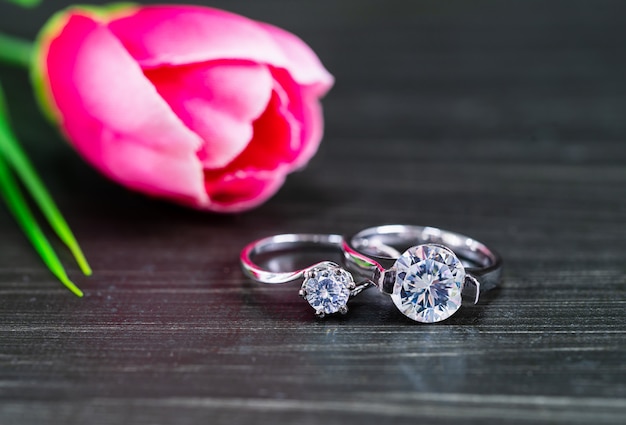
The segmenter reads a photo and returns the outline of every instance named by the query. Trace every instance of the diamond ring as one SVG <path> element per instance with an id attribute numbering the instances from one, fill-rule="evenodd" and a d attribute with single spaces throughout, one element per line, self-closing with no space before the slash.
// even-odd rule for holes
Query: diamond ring
<path id="1" fill-rule="evenodd" d="M 446 319 L 455 313 L 461 307 L 462 293 L 468 286 L 474 286 L 475 290 L 474 297 L 477 304 L 480 292 L 493 288 L 499 283 L 502 267 L 501 257 L 482 243 L 464 235 L 432 227 L 405 225 L 386 225 L 365 229 L 344 241 L 343 246 L 346 263 L 349 269 L 359 276 L 371 280 L 382 292 L 391 296 L 393 302 L 402 313 L 413 320 L 424 323 L 435 323 Z M 400 253 L 395 248 L 405 250 Z"/>
<path id="2" fill-rule="evenodd" d="M 268 284 L 283 284 L 304 278 L 300 288 L 299 293 L 312 307 L 319 318 L 329 314 L 338 313 L 346 314 L 348 310 L 347 304 L 348 300 L 370 286 L 372 282 L 365 282 L 357 285 L 354 280 L 352 274 L 333 262 L 324 261 L 302 268 L 279 262 L 278 258 L 308 248 L 318 248 L 340 252 L 343 244 L 343 237 L 339 235 L 307 234 L 281 234 L 257 240 L 247 245 L 241 252 L 240 260 L 244 273 L 255 281 Z M 262 257 L 269 259 L 267 268 L 260 266 Z"/>

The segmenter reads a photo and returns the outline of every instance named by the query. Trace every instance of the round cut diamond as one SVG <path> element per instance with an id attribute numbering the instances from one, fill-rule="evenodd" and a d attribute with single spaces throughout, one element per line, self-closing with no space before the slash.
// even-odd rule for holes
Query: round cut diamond
<path id="1" fill-rule="evenodd" d="M 314 309 L 318 315 L 322 315 L 346 311 L 346 305 L 350 295 L 350 289 L 353 284 L 352 276 L 348 272 L 337 266 L 324 266 L 311 270 L 304 281 L 302 287 L 302 294 Z"/>
<path id="2" fill-rule="evenodd" d="M 434 323 L 448 318 L 458 310 L 461 304 L 461 294 L 465 276 L 465 269 L 454 253 L 448 248 L 438 245 L 427 244 L 410 248 L 399 257 L 394 266 L 396 277 L 391 298 L 399 310 L 408 317 L 414 320 L 425 323 Z"/>

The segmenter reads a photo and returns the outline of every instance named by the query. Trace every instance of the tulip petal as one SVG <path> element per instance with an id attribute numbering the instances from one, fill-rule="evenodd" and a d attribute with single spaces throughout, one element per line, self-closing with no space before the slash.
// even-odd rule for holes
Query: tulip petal
<path id="1" fill-rule="evenodd" d="M 297 146 L 292 157 L 292 169 L 297 169 L 303 167 L 316 153 L 323 137 L 324 122 L 322 108 L 317 93 L 317 88 L 312 86 L 307 86 L 303 87 L 297 84 L 286 71 L 279 70 L 274 70 L 273 75 L 275 79 L 280 85 L 285 94 L 284 96 L 289 100 L 287 107 L 291 115 L 300 125 L 301 132 L 300 132 Z"/>
<path id="2" fill-rule="evenodd" d="M 203 139 L 204 143 L 198 154 L 205 168 L 220 168 L 228 164 L 244 150 L 253 136 L 253 123 L 266 109 L 272 92 L 273 78 L 266 66 L 241 61 L 218 61 L 175 67 L 162 67 L 144 72 L 156 87 L 159 93 L 168 103 L 172 109 L 186 125 Z"/>
<path id="3" fill-rule="evenodd" d="M 207 173 L 206 190 L 210 195 L 210 203 L 207 208 L 216 212 L 241 212 L 255 207 L 261 204 L 277 192 L 284 182 L 286 174 L 285 170 L 279 169 L 271 171 L 247 170 L 242 170 L 232 173 L 211 175 L 212 173 Z"/>
<path id="4" fill-rule="evenodd" d="M 290 171 L 304 166 L 316 152 L 322 137 L 323 129 L 323 122 L 321 108 L 316 97 L 295 83 L 286 71 L 274 70 L 273 74 L 275 79 L 274 92 L 268 107 L 261 117 L 254 123 L 254 136 L 247 148 L 231 163 L 224 170 L 233 174 L 236 170 L 248 169 L 265 170 L 274 170 L 281 166 L 286 166 Z"/>
<path id="5" fill-rule="evenodd" d="M 141 143 L 111 134 L 107 137 L 103 137 L 103 141 L 99 155 L 102 162 L 106 164 L 106 174 L 113 179 L 122 183 L 127 187 L 152 195 L 170 197 L 186 203 L 190 203 L 196 206 L 205 206 L 208 202 L 208 198 L 204 189 L 199 162 L 193 153 L 189 153 L 187 157 L 181 156 L 174 157 L 166 153 L 145 147 Z M 196 168 L 192 164 L 197 164 Z"/>
<path id="6" fill-rule="evenodd" d="M 47 56 L 46 66 L 48 74 L 43 73 L 44 85 L 48 85 L 60 116 L 60 126 L 80 153 L 103 172 L 125 184 L 132 182 L 133 187 L 153 188 L 152 192 L 159 192 L 159 188 L 170 172 L 176 174 L 165 190 L 186 197 L 192 197 L 200 201 L 207 198 L 202 186 L 202 168 L 194 153 L 202 144 L 202 140 L 194 133 L 175 115 L 119 41 L 109 30 L 89 17 L 80 15 L 80 11 L 75 10 L 70 12 L 67 22 L 56 37 L 51 37 L 48 45 L 43 45 L 39 54 Z M 176 164 L 168 168 L 166 162 L 157 161 L 153 157 L 168 158 Z M 121 139 L 125 139 L 132 146 L 122 149 Z M 133 172 L 130 163 L 139 169 L 137 173 Z M 181 164 L 186 164 L 186 172 L 181 172 Z"/>
<path id="7" fill-rule="evenodd" d="M 276 84 L 272 97 L 266 110 L 254 123 L 254 137 L 244 151 L 233 161 L 221 170 L 205 171 L 205 188 L 211 200 L 210 209 L 223 212 L 235 212 L 251 208 L 263 202 L 273 195 L 283 183 L 286 175 L 293 167 L 291 163 L 298 156 L 301 130 L 298 122 L 287 109 L 288 100 L 284 91 Z"/>
<path id="8" fill-rule="evenodd" d="M 318 97 L 324 96 L 334 83 L 334 78 L 323 66 L 319 58 L 311 48 L 297 36 L 282 29 L 269 24 L 257 23 L 262 26 L 279 46 L 286 57 L 289 65 L 285 67 L 289 72 L 295 81 L 301 84 L 311 86 L 311 95 Z"/>
<path id="9" fill-rule="evenodd" d="M 288 100 L 281 98 L 280 90 L 275 90 L 268 106 L 261 117 L 254 122 L 254 136 L 244 151 L 223 170 L 227 173 L 233 173 L 239 170 L 251 169 L 260 170 L 274 170 L 281 165 L 290 164 L 295 158 L 300 147 L 300 126 L 287 109 L 285 104 Z"/>
<path id="10" fill-rule="evenodd" d="M 149 6 L 130 12 L 128 16 L 114 19 L 109 22 L 109 27 L 144 69 L 163 66 L 180 65 L 226 59 L 246 60 L 287 69 L 298 83 L 306 85 L 315 85 L 317 94 L 322 94 L 332 85 L 333 79 L 307 45 L 294 35 L 268 25 L 262 24 L 238 15 L 215 9 L 204 7 L 175 5 L 177 6 Z"/>

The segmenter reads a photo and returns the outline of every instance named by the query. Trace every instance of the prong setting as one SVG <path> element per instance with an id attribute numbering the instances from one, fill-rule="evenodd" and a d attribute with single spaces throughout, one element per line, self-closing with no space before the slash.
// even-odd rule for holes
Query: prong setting
<path id="1" fill-rule="evenodd" d="M 304 297 L 315 311 L 317 317 L 323 317 L 329 314 L 338 313 L 345 314 L 348 310 L 346 305 L 348 300 L 351 295 L 351 290 L 357 288 L 351 274 L 339 266 L 333 263 L 328 262 L 319 264 L 304 273 L 305 278 L 300 289 L 299 294 Z"/>
<path id="2" fill-rule="evenodd" d="M 480 294 L 480 281 L 473 276 L 468 274 L 467 273 L 465 280 L 465 284 L 470 284 L 474 285 L 475 289 L 475 297 L 474 304 L 477 304 L 479 300 Z"/>

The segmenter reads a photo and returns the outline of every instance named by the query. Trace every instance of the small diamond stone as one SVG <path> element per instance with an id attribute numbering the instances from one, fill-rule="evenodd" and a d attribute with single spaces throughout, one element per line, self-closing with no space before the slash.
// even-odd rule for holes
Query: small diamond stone
<path id="1" fill-rule="evenodd" d="M 335 265 L 329 265 L 319 267 L 310 271 L 302 286 L 302 293 L 308 302 L 315 310 L 317 314 L 321 316 L 338 312 L 346 312 L 346 305 L 350 295 L 350 288 L 353 284 L 352 276 L 346 271 Z"/>
<path id="2" fill-rule="evenodd" d="M 408 249 L 395 263 L 396 278 L 391 298 L 399 310 L 408 317 L 414 320 L 425 323 L 434 323 L 448 318 L 460 308 L 462 298 L 461 294 L 465 276 L 465 269 L 454 253 L 448 248 L 438 245 L 426 244 Z"/>

